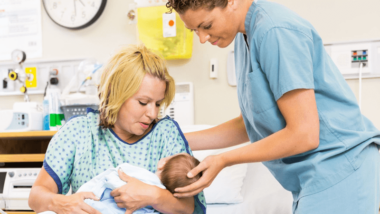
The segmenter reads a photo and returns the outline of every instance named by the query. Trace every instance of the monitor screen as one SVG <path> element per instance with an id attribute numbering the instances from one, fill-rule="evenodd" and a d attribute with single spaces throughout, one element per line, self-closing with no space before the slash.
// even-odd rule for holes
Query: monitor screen
<path id="1" fill-rule="evenodd" d="M 0 172 L 0 194 L 4 193 L 3 192 L 4 185 L 7 172 Z"/>

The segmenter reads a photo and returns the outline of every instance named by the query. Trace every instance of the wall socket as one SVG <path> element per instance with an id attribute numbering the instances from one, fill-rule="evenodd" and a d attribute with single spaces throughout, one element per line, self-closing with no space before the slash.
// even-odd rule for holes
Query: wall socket
<path id="1" fill-rule="evenodd" d="M 210 61 L 210 78 L 215 79 L 217 78 L 218 72 L 218 62 L 216 58 L 212 58 Z"/>
<path id="2" fill-rule="evenodd" d="M 380 51 L 378 51 L 380 47 L 380 40 L 375 40 L 373 41 L 367 41 L 347 42 L 337 43 L 325 44 L 325 48 L 327 52 L 330 56 L 339 70 L 346 79 L 354 79 L 359 77 L 360 64 L 363 63 L 362 74 L 362 78 L 380 77 Z"/>

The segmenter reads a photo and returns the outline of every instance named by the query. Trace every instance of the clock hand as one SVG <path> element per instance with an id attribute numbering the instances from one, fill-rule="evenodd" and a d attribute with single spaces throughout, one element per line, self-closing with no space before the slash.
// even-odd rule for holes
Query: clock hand
<path id="1" fill-rule="evenodd" d="M 81 1 L 83 0 L 78 0 L 83 4 L 81 5 L 85 6 L 83 2 Z"/>
<path id="2" fill-rule="evenodd" d="M 73 0 L 74 5 L 75 17 L 77 13 L 76 12 L 76 0 Z"/>

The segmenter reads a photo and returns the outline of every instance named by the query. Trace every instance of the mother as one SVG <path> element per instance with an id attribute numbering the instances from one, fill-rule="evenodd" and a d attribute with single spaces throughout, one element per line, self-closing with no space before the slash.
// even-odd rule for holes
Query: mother
<path id="1" fill-rule="evenodd" d="M 115 167 L 123 163 L 129 163 L 146 169 L 152 172 L 156 171 L 158 161 L 162 158 L 185 152 L 192 153 L 177 123 L 168 117 L 158 121 L 157 118 L 160 105 L 168 106 L 174 97 L 175 89 L 174 81 L 168 72 L 163 60 L 142 46 L 128 46 L 113 56 L 103 74 L 100 86 L 100 106 L 99 111 L 89 111 L 87 115 L 71 119 L 67 124 L 63 126 L 50 142 L 43 167 L 31 191 L 29 202 L 30 207 L 37 212 L 50 210 L 59 213 L 100 213 L 83 202 L 87 198 L 98 200 L 93 193 L 76 193 L 79 187 L 94 177 L 111 167 Z M 199 194 L 195 197 L 180 199 L 175 198 L 170 192 L 141 182 L 136 179 L 126 176 L 120 176 L 127 178 L 127 184 L 115 190 L 111 193 L 120 208 L 127 208 L 127 213 L 149 205 L 158 211 L 164 213 L 205 213 L 205 203 L 203 193 Z M 66 197 L 71 185 L 74 194 Z"/>
<path id="2" fill-rule="evenodd" d="M 209 130 L 185 135 L 193 150 L 218 148 L 230 146 L 250 140 L 253 144 L 216 156 L 209 157 L 189 173 L 189 177 L 204 170 L 202 179 L 187 187 L 177 189 L 176 197 L 195 195 L 210 184 L 223 167 L 235 164 L 251 162 L 263 162 L 284 188 L 292 192 L 294 200 L 293 209 L 294 213 L 321 214 L 378 213 L 380 197 L 380 162 L 377 144 L 380 144 L 380 133 L 368 119 L 362 115 L 354 95 L 325 50 L 321 38 L 311 24 L 283 6 L 263 0 L 169 0 L 168 7 L 177 11 L 187 27 L 195 31 L 202 43 L 208 42 L 221 48 L 227 47 L 235 40 L 235 62 L 238 98 L 241 111 L 241 116 Z"/>

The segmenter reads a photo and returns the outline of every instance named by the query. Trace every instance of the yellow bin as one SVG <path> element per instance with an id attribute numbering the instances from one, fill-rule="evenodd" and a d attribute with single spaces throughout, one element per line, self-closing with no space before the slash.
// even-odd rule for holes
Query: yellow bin
<path id="1" fill-rule="evenodd" d="M 153 6 L 151 7 L 143 7 L 137 8 L 137 24 L 139 37 L 140 41 L 144 43 L 146 47 L 152 50 L 161 54 L 161 56 L 168 60 L 179 59 L 187 59 L 191 58 L 192 54 L 193 36 L 193 32 L 187 29 L 177 13 L 174 11 L 171 13 L 175 13 L 176 21 L 176 37 L 164 37 L 163 34 L 164 33 L 163 26 L 163 14 L 169 11 L 165 6 Z"/>

